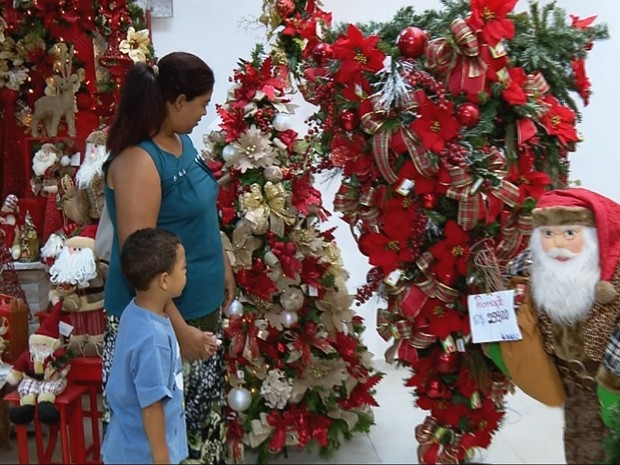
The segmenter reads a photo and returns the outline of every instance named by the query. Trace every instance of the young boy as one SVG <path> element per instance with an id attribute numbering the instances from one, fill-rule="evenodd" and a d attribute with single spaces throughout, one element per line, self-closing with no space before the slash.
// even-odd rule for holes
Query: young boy
<path id="1" fill-rule="evenodd" d="M 111 416 L 102 447 L 103 463 L 141 463 L 179 463 L 188 456 L 183 399 L 183 386 L 182 365 L 178 343 L 171 324 L 164 311 L 165 304 L 171 299 L 180 295 L 186 283 L 186 262 L 184 248 L 175 234 L 161 229 L 146 228 L 136 231 L 127 238 L 121 253 L 121 266 L 126 277 L 136 291 L 136 296 L 123 311 L 120 321 L 113 360 L 105 393 L 110 407 Z"/>

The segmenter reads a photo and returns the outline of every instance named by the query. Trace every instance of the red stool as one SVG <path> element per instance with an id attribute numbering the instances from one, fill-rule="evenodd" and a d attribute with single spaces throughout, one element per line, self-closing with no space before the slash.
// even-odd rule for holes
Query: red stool
<path id="1" fill-rule="evenodd" d="M 99 357 L 76 357 L 71 360 L 71 369 L 68 375 L 68 383 L 84 386 L 88 389 L 89 399 L 89 409 L 83 411 L 83 416 L 91 419 L 91 427 L 93 442 L 85 451 L 87 457 L 92 456 L 92 460 L 86 463 L 97 464 L 101 463 L 100 456 L 100 450 L 101 442 L 99 428 L 99 421 L 102 416 L 102 412 L 98 408 L 98 396 L 102 391 L 102 359 Z"/>
<path id="2" fill-rule="evenodd" d="M 60 434 L 63 464 L 81 464 L 86 463 L 86 452 L 83 421 L 82 398 L 88 391 L 87 387 L 74 384 L 70 384 L 62 394 L 57 397 L 54 404 L 60 413 L 60 420 L 58 425 L 51 425 L 49 429 L 49 437 L 46 445 L 44 445 L 42 426 L 38 420 L 38 411 L 35 411 L 34 427 L 38 464 L 50 464 L 57 443 L 58 431 Z M 14 425 L 17 437 L 19 464 L 29 464 L 28 442 L 26 425 Z M 4 397 L 6 401 L 16 406 L 20 404 L 19 393 L 15 390 Z"/>

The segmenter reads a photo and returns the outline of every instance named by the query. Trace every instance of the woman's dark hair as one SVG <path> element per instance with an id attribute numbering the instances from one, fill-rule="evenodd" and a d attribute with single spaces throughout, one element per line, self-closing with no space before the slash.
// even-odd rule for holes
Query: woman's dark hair
<path id="1" fill-rule="evenodd" d="M 200 58 L 188 52 L 173 52 L 159 59 L 156 67 L 141 63 L 137 63 L 130 68 L 124 79 L 120 93 L 120 99 L 114 119 L 108 131 L 107 146 L 111 159 L 128 147 L 135 145 L 154 136 L 165 120 L 165 102 L 174 102 L 178 96 L 184 94 L 188 101 L 212 91 L 214 86 L 214 75 L 212 69 Z"/>
<path id="2" fill-rule="evenodd" d="M 145 228 L 136 231 L 128 236 L 122 248 L 120 260 L 123 272 L 130 283 L 137 290 L 143 291 L 148 289 L 153 280 L 158 275 L 165 272 L 170 273 L 175 265 L 178 247 L 181 243 L 177 235 L 169 231 L 158 228 Z"/>

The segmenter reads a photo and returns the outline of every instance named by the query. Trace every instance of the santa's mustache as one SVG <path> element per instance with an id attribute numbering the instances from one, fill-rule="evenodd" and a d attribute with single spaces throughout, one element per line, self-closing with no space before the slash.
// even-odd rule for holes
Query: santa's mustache
<path id="1" fill-rule="evenodd" d="M 562 248 L 554 248 L 546 252 L 546 255 L 551 258 L 574 258 L 578 256 L 580 254 L 576 254 L 566 249 Z"/>

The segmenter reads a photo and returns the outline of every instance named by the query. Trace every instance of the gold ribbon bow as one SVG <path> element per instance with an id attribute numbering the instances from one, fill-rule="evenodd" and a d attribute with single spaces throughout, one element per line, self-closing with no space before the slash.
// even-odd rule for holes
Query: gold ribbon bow
<path id="1" fill-rule="evenodd" d="M 290 194 L 286 189 L 282 183 L 273 183 L 268 181 L 262 190 L 260 185 L 255 183 L 250 186 L 250 191 L 243 194 L 240 200 L 240 206 L 245 220 L 249 223 L 250 229 L 254 234 L 265 234 L 270 228 L 278 237 L 283 237 L 285 232 L 285 224 L 293 224 L 294 218 L 289 206 L 290 198 Z"/>

